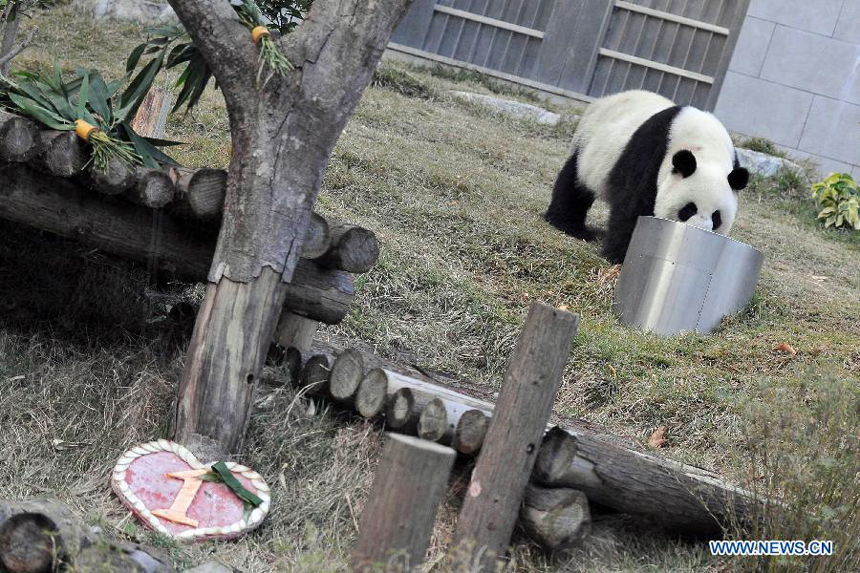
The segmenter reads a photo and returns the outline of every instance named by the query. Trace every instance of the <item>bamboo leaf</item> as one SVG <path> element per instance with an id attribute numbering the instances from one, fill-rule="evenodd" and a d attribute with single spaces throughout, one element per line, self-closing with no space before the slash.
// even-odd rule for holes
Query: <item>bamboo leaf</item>
<path id="1" fill-rule="evenodd" d="M 259 506 L 263 503 L 262 499 L 245 488 L 227 467 L 222 460 L 211 466 L 213 471 L 219 474 L 223 481 L 239 498 L 255 507 Z"/>

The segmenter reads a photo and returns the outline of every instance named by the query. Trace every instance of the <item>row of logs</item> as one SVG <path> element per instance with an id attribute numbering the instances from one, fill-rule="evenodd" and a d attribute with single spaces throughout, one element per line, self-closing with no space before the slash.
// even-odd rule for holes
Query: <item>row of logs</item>
<path id="1" fill-rule="evenodd" d="M 87 191 L 73 181 L 38 172 L 29 165 L 9 164 L 0 169 L 0 217 L 14 223 L 49 231 L 119 256 L 141 262 L 175 277 L 199 281 L 207 279 L 217 239 L 213 233 L 204 233 L 171 217 L 160 217 L 156 211 Z M 353 273 L 367 272 L 377 260 L 379 253 L 378 241 L 371 231 L 350 225 L 330 223 L 315 213 L 311 218 L 303 255 L 291 281 L 287 298 L 288 308 L 300 315 L 329 324 L 339 323 L 349 311 L 354 299 Z"/>
<path id="2" fill-rule="evenodd" d="M 546 514 L 560 504 L 576 515 L 581 514 L 580 500 L 584 498 L 571 492 L 580 490 L 590 501 L 619 512 L 648 517 L 668 530 L 685 534 L 718 537 L 731 522 L 747 522 L 761 514 L 763 501 L 750 493 L 723 482 L 716 474 L 644 451 L 583 422 L 571 421 L 563 428 L 549 427 L 540 447 L 532 479 L 531 507 L 544 507 L 531 515 Z M 368 353 L 349 348 L 341 352 L 317 342 L 311 355 L 304 355 L 296 349 L 285 349 L 282 362 L 290 378 L 307 394 L 326 397 L 370 419 L 383 417 L 387 428 L 451 446 L 462 455 L 476 455 L 479 451 L 494 411 L 494 404 L 459 392 L 447 386 L 470 387 L 468 383 L 445 378 L 441 381 L 424 375 L 420 371 L 404 368 Z M 576 538 L 578 534 L 555 524 L 545 537 Z M 557 490 L 570 490 L 563 495 Z"/>

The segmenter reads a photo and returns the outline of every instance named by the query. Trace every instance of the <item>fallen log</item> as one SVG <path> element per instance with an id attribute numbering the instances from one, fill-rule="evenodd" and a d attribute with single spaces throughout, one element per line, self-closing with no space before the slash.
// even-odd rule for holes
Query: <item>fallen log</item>
<path id="1" fill-rule="evenodd" d="M 177 277 L 197 281 L 206 280 L 215 247 L 213 238 L 196 233 L 191 229 L 151 210 L 88 192 L 69 181 L 38 174 L 23 164 L 10 164 L 0 175 L 0 217 L 17 223 L 34 227 L 75 239 L 119 256 L 145 263 Z M 342 271 L 320 269 L 315 263 L 302 259 L 297 266 L 292 281 L 287 287 L 286 308 L 295 313 L 330 324 L 336 324 L 346 316 L 354 299 L 353 275 Z"/>
<path id="2" fill-rule="evenodd" d="M 335 361 L 330 376 L 328 390 L 334 400 L 342 404 L 349 404 L 353 403 L 355 395 L 364 376 L 364 368 L 362 356 L 359 352 L 348 349 L 340 354 Z"/>
<path id="3" fill-rule="evenodd" d="M 541 446 L 534 474 L 534 480 L 541 484 L 554 487 L 569 487 L 582 490 L 590 500 L 621 512 L 647 516 L 671 530 L 687 534 L 714 537 L 722 536 L 723 529 L 735 519 L 742 523 L 751 519 L 759 503 L 751 493 L 721 482 L 714 473 L 600 440 L 573 427 L 563 428 L 556 427 L 548 432 Z"/>
<path id="4" fill-rule="evenodd" d="M 384 411 L 386 403 L 388 399 L 388 386 L 386 378 L 379 373 L 382 372 L 376 369 L 370 371 L 362 378 L 355 396 L 355 408 L 358 413 L 365 418 L 370 419 L 375 417 Z"/>
<path id="5" fill-rule="evenodd" d="M 476 409 L 471 409 L 464 412 L 457 423 L 453 440 L 452 447 L 462 454 L 467 455 L 474 455 L 479 451 L 483 444 L 489 424 L 490 417 L 483 411 Z"/>
<path id="6" fill-rule="evenodd" d="M 589 504 L 586 495 L 579 490 L 568 488 L 546 488 L 530 483 L 526 488 L 524 500 L 519 516 L 519 522 L 526 534 L 544 547 L 553 550 L 573 548 L 591 532 L 591 520 Z"/>
<path id="7" fill-rule="evenodd" d="M 112 540 L 98 533 L 72 513 L 67 506 L 57 501 L 47 500 L 36 500 L 19 502 L 0 500 L 0 568 L 12 573 L 44 573 L 57 570 L 94 571 L 134 571 L 144 573 L 157 573 L 174 571 L 169 559 L 157 550 L 130 543 Z"/>
<path id="8" fill-rule="evenodd" d="M 88 171 L 91 182 L 91 187 L 100 193 L 107 195 L 118 195 L 123 193 L 129 189 L 134 185 L 136 178 L 136 169 L 131 168 L 117 159 L 112 158 L 105 169 L 97 169 L 93 163 L 90 163 Z"/>
<path id="9" fill-rule="evenodd" d="M 25 162 L 35 157 L 40 149 L 40 132 L 36 123 L 28 119 L 0 110 L 0 161 L 9 162 Z"/>
<path id="10" fill-rule="evenodd" d="M 592 502 L 600 503 L 619 512 L 647 516 L 664 525 L 667 529 L 691 535 L 718 536 L 722 534 L 722 526 L 733 519 L 745 522 L 760 514 L 762 503 L 750 493 L 726 483 L 717 474 L 642 451 L 630 441 L 621 439 L 582 421 L 566 420 L 563 428 L 550 430 L 541 445 L 531 483 L 551 487 L 566 487 L 583 491 Z M 390 398 L 386 408 L 386 425 L 404 432 L 414 432 L 416 394 L 424 394 L 428 403 L 433 397 L 459 405 L 462 410 L 459 420 L 467 416 L 480 425 L 471 411 L 478 410 L 486 417 L 493 416 L 494 406 L 491 402 L 474 398 L 445 386 L 440 380 L 457 387 L 472 387 L 469 383 L 441 376 L 439 380 L 433 380 L 415 368 L 398 365 L 367 352 L 361 352 L 365 367 L 383 368 Z M 337 348 L 315 341 L 314 350 L 320 356 L 331 356 L 338 352 Z M 461 453 L 475 454 L 477 439 Z"/>
<path id="11" fill-rule="evenodd" d="M 168 175 L 160 169 L 146 168 L 141 168 L 136 171 L 134 184 L 125 192 L 124 197 L 133 203 L 152 209 L 159 209 L 167 205 L 173 200 L 175 192 L 174 184 Z"/>
<path id="12" fill-rule="evenodd" d="M 353 225 L 340 223 L 342 224 L 331 225 L 331 243 L 329 248 L 320 259 L 320 263 L 327 268 L 335 268 L 355 273 L 365 273 L 371 270 L 378 260 L 379 254 L 379 246 L 376 236 L 372 231 Z"/>

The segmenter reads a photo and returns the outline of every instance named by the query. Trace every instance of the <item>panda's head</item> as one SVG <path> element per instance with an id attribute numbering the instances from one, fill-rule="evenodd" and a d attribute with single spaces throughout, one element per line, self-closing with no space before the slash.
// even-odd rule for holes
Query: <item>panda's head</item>
<path id="1" fill-rule="evenodd" d="M 671 173 L 660 182 L 655 207 L 655 216 L 685 223 L 711 231 L 726 235 L 733 225 L 738 205 L 737 193 L 747 186 L 749 175 L 747 170 L 736 165 L 730 171 L 723 162 L 699 162 L 692 151 L 684 149 L 673 154 L 671 162 Z"/>

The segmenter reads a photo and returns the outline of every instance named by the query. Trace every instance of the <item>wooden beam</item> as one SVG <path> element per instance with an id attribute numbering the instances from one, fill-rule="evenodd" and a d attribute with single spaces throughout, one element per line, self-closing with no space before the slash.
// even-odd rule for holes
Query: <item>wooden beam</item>
<path id="1" fill-rule="evenodd" d="M 663 20 L 673 22 L 725 36 L 731 34 L 729 29 L 664 11 L 658 10 L 626 1 L 618 0 L 614 3 L 617 8 L 646 15 Z"/>
<path id="2" fill-rule="evenodd" d="M 544 32 L 515 24 L 502 20 L 488 17 L 472 12 L 462 10 L 439 4 L 435 4 L 434 11 L 467 20 L 477 22 L 481 24 L 510 31 L 539 39 L 544 39 Z"/>
<path id="3" fill-rule="evenodd" d="M 473 473 L 456 529 L 454 542 L 460 551 L 470 551 L 479 558 L 486 570 L 494 570 L 497 559 L 505 554 L 516 522 L 523 496 L 533 468 L 578 325 L 579 318 L 574 314 L 538 303 L 533 303 L 508 368 L 482 450 Z"/>
<path id="4" fill-rule="evenodd" d="M 352 570 L 360 573 L 374 571 L 418 571 L 424 559 L 429 543 L 438 507 L 444 497 L 448 480 L 456 455 L 452 449 L 431 442 L 397 434 L 387 434 L 385 446 L 361 522 L 359 536 L 352 557 Z"/>
<path id="5" fill-rule="evenodd" d="M 635 56 L 604 48 L 600 48 L 599 53 L 602 56 L 624 61 L 649 68 L 709 84 L 713 84 L 715 80 L 713 77 L 693 72 L 680 68 L 663 64 Z"/>

